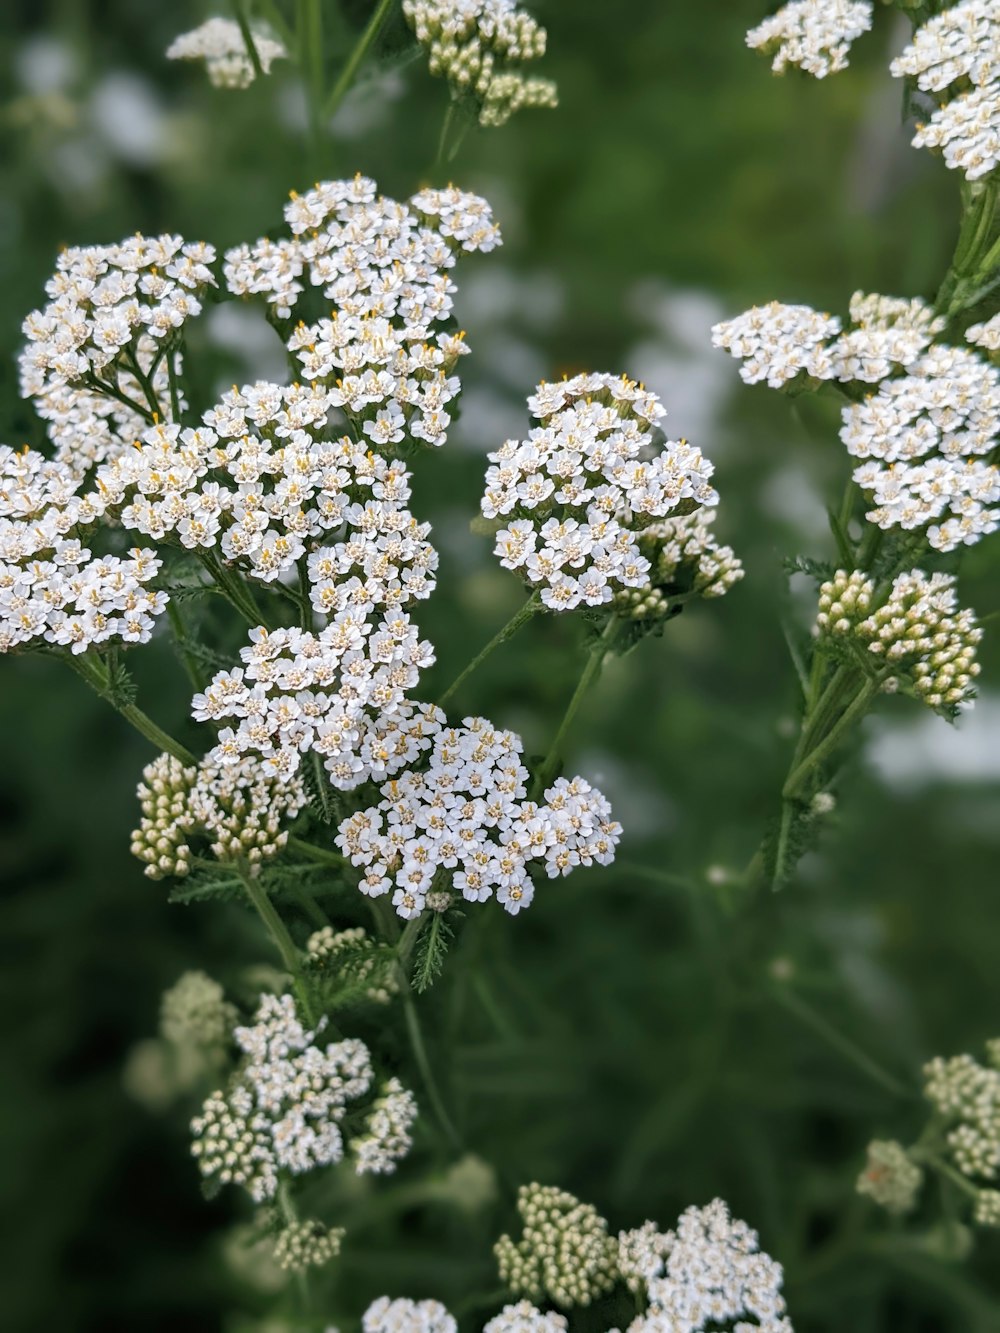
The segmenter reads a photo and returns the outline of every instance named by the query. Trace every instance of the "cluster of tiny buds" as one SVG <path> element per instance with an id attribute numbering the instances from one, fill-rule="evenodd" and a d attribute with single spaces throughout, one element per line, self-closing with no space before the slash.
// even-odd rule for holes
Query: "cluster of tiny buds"
<path id="1" fill-rule="evenodd" d="M 924 1179 L 924 1171 L 911 1158 L 904 1146 L 896 1140 L 875 1140 L 868 1144 L 866 1163 L 856 1182 L 857 1191 L 894 1215 L 902 1215 L 913 1210 Z"/>
<path id="2" fill-rule="evenodd" d="M 847 67 L 850 47 L 855 40 L 872 27 L 872 0 L 792 0 L 747 33 L 747 45 L 773 57 L 772 70 L 781 74 L 790 66 L 795 66 L 820 79 Z"/>
<path id="3" fill-rule="evenodd" d="M 356 1159 L 357 1173 L 385 1174 L 394 1171 L 399 1160 L 406 1156 L 412 1145 L 411 1128 L 418 1115 L 418 1106 L 414 1095 L 402 1085 L 397 1078 L 391 1078 L 383 1086 L 366 1119 L 363 1133 L 350 1141 L 348 1146 Z"/>
<path id="4" fill-rule="evenodd" d="M 304 1273 L 309 1269 L 323 1266 L 339 1254 L 345 1232 L 344 1228 L 329 1228 L 315 1218 L 301 1221 L 286 1222 L 275 1237 L 273 1250 L 274 1258 L 280 1269 L 299 1274 Z"/>
<path id="5" fill-rule="evenodd" d="M 529 412 L 541 423 L 524 441 L 508 440 L 491 455 L 481 507 L 484 518 L 508 521 L 496 534 L 495 552 L 503 566 L 520 574 L 529 586 L 539 589 L 542 602 L 553 610 L 571 610 L 579 606 L 602 607 L 621 590 L 647 588 L 652 565 L 639 549 L 638 533 L 669 515 L 686 513 L 718 503 L 718 496 L 710 483 L 712 465 L 687 440 L 667 441 L 656 451 L 656 425 L 666 413 L 658 397 L 624 376 L 585 374 L 553 384 L 541 383 L 528 401 Z"/>
<path id="6" fill-rule="evenodd" d="M 521 108 L 557 106 L 557 86 L 549 80 L 526 77 L 518 67 L 543 56 L 546 46 L 546 31 L 530 15 L 517 7 L 515 0 L 403 0 L 403 11 L 420 44 L 428 51 L 430 73 L 448 80 L 454 98 L 470 96 L 478 103 L 480 125 L 500 126 Z"/>
<path id="7" fill-rule="evenodd" d="M 921 90 L 935 95 L 940 103 L 927 124 L 920 125 L 912 144 L 942 151 L 949 168 L 962 170 L 970 181 L 991 173 L 1000 163 L 1000 20 L 994 0 L 965 0 L 929 18 L 915 33 L 913 40 L 889 66 L 894 77 L 913 79 Z"/>
<path id="8" fill-rule="evenodd" d="M 287 843 L 288 833 L 282 824 L 295 818 L 308 800 L 301 779 L 295 774 L 285 776 L 269 772 L 250 759 L 228 766 L 219 766 L 204 760 L 198 765 L 186 766 L 174 756 L 165 753 L 145 767 L 138 791 L 143 816 L 131 839 L 131 853 L 145 863 L 145 875 L 154 879 L 185 876 L 192 868 L 191 840 L 199 836 L 207 840 L 213 857 L 222 862 L 242 862 L 252 867 L 273 856 Z"/>
<path id="9" fill-rule="evenodd" d="M 558 1188 L 533 1184 L 519 1189 L 517 1207 L 523 1223 L 522 1237 L 517 1242 L 508 1235 L 502 1236 L 495 1247 L 501 1281 L 514 1293 L 536 1300 L 547 1298 L 564 1307 L 586 1306 L 613 1287 L 618 1279 L 616 1240 L 608 1234 L 607 1224 L 594 1208 Z"/>
<path id="10" fill-rule="evenodd" d="M 644 587 L 623 589 L 614 596 L 613 604 L 616 614 L 642 621 L 656 620 L 668 615 L 673 596 L 713 598 L 721 596 L 744 577 L 744 567 L 731 548 L 717 544 L 712 529 L 717 510 L 701 509 L 691 513 L 652 524 L 638 535 L 639 550 L 650 565 L 649 581 Z"/>
<path id="11" fill-rule="evenodd" d="M 166 58 L 176 60 L 204 61 L 209 80 L 214 86 L 225 89 L 245 89 L 255 80 L 258 65 L 263 74 L 268 74 L 274 61 L 288 57 L 288 52 L 269 30 L 258 24 L 251 25 L 250 32 L 257 59 L 254 63 L 239 24 L 235 20 L 213 17 L 194 29 L 178 36 L 167 49 Z"/>
<path id="12" fill-rule="evenodd" d="M 192 1046 L 205 1049 L 220 1048 L 228 1042 L 237 1020 L 236 1007 L 225 1000 L 223 987 L 201 970 L 192 970 L 185 973 L 162 995 L 160 1013 L 160 1032 L 164 1039 L 179 1047 Z"/>
<path id="13" fill-rule="evenodd" d="M 994 1180 L 1000 1175 L 1000 1040 L 994 1040 L 987 1045 L 989 1065 L 982 1065 L 970 1055 L 933 1059 L 924 1068 L 924 1093 L 937 1112 L 949 1126 L 946 1141 L 955 1166 L 967 1177 Z"/>
<path id="14" fill-rule="evenodd" d="M 372 943 L 364 927 L 353 927 L 337 931 L 331 926 L 325 926 L 311 934 L 306 943 L 306 958 L 310 965 L 320 969 L 335 968 L 342 964 L 349 968 L 351 977 L 362 984 L 378 969 L 378 962 L 373 950 L 378 947 Z M 365 988 L 365 998 L 373 1003 L 387 1005 L 398 992 L 398 982 L 393 974 L 380 975 L 377 981 Z"/>
<path id="15" fill-rule="evenodd" d="M 958 609 L 953 577 L 938 572 L 929 576 L 920 570 L 898 575 L 884 603 L 871 610 L 876 585 L 865 573 L 840 571 L 820 588 L 817 633 L 856 637 L 882 665 L 879 669 L 895 686 L 904 681 L 916 697 L 933 709 L 949 714 L 958 708 L 970 706 L 975 694 L 975 680 L 981 670 L 975 654 L 983 633 L 970 609 Z"/>
<path id="16" fill-rule="evenodd" d="M 514 733 L 497 729 L 486 718 L 466 717 L 461 728 L 446 728 L 439 709 L 425 719 L 425 741 L 431 748 L 425 769 L 410 769 L 381 787 L 382 802 L 347 817 L 338 828 L 337 845 L 354 865 L 365 869 L 359 888 L 370 897 L 390 893 L 397 914 L 407 920 L 448 905 L 452 891 L 472 902 L 483 902 L 493 897 L 512 915 L 529 905 L 535 893 L 531 873 L 536 867 L 550 878 L 566 875 L 578 865 L 610 864 L 621 832 L 604 797 L 581 778 L 560 778 L 544 792 L 545 804 L 526 799 L 530 774 L 521 762 L 522 743 Z"/>

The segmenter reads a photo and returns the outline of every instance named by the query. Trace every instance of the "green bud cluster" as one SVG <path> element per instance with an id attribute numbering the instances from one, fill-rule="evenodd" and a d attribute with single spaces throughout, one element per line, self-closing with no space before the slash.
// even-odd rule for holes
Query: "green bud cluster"
<path id="1" fill-rule="evenodd" d="M 161 1001 L 160 1028 L 162 1037 L 176 1046 L 191 1046 L 203 1049 L 211 1049 L 223 1046 L 227 1041 L 238 1017 L 236 1007 L 225 1000 L 222 986 L 201 970 L 193 970 L 184 973 L 173 986 L 164 992 Z"/>
<path id="2" fill-rule="evenodd" d="M 868 1145 L 866 1165 L 855 1183 L 858 1193 L 865 1195 L 894 1215 L 901 1215 L 912 1210 L 924 1179 L 924 1171 L 913 1162 L 902 1144 L 894 1140 L 874 1140 Z"/>
<path id="3" fill-rule="evenodd" d="M 370 944 L 368 934 L 362 926 L 336 931 L 330 926 L 325 926 L 313 933 L 306 942 L 306 954 L 309 964 L 320 969 L 335 968 L 339 959 L 350 967 L 352 975 L 362 982 L 377 969 L 377 960 L 373 952 L 367 956 L 360 953 L 367 945 L 374 950 L 377 946 Z M 398 991 L 398 983 L 393 975 L 380 977 L 377 984 L 370 985 L 365 992 L 366 998 L 374 1003 L 387 1004 Z"/>
<path id="4" fill-rule="evenodd" d="M 607 1224 L 591 1205 L 582 1203 L 571 1194 L 553 1187 L 531 1184 L 520 1188 L 517 1207 L 523 1221 L 522 1238 L 516 1242 L 506 1234 L 494 1246 L 501 1280 L 513 1293 L 538 1301 L 547 1298 L 564 1307 L 585 1306 L 613 1287 L 618 1279 L 618 1243 L 608 1233 Z"/>
<path id="5" fill-rule="evenodd" d="M 743 566 L 731 548 L 717 544 L 711 529 L 715 516 L 715 509 L 700 508 L 694 511 L 650 524 L 637 536 L 639 550 L 651 565 L 649 582 L 642 588 L 624 588 L 615 595 L 614 604 L 616 614 L 636 620 L 653 620 L 665 618 L 669 610 L 671 596 L 682 595 L 710 598 L 722 596 L 744 576 Z"/>
<path id="6" fill-rule="evenodd" d="M 974 682 L 981 669 L 975 655 L 982 633 L 972 612 L 958 607 L 953 577 L 939 573 L 928 575 L 918 569 L 897 576 L 883 605 L 873 607 L 876 591 L 874 581 L 861 571 L 839 571 L 820 588 L 816 630 L 819 635 L 856 638 L 882 665 L 893 669 L 886 681 L 886 689 L 904 683 L 915 696 L 936 711 L 950 714 L 974 698 Z"/>
<path id="7" fill-rule="evenodd" d="M 556 85 L 548 80 L 525 77 L 516 67 L 543 56 L 546 46 L 546 32 L 530 14 L 494 0 L 476 0 L 458 5 L 448 0 L 404 0 L 403 11 L 420 44 L 428 51 L 430 73 L 448 80 L 453 97 L 473 96 L 479 104 L 479 122 L 484 126 L 501 126 L 519 109 L 531 107 L 553 107 L 558 103 Z"/>
<path id="8" fill-rule="evenodd" d="M 321 1267 L 339 1254 L 345 1232 L 343 1228 L 328 1228 L 318 1220 L 311 1219 L 290 1223 L 283 1227 L 274 1241 L 274 1258 L 281 1269 L 302 1274 L 311 1267 Z"/>

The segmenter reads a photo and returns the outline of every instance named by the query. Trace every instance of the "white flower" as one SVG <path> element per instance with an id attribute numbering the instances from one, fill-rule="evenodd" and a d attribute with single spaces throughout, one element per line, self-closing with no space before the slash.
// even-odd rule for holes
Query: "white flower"
<path id="1" fill-rule="evenodd" d="M 357 1161 L 357 1174 L 369 1173 L 382 1174 L 394 1171 L 399 1160 L 406 1156 L 412 1144 L 410 1130 L 418 1114 L 417 1100 L 395 1077 L 385 1083 L 365 1123 L 365 1132 L 350 1141 L 349 1148 Z"/>
<path id="2" fill-rule="evenodd" d="M 683 513 L 718 501 L 710 482 L 712 466 L 687 440 L 667 441 L 654 456 L 656 424 L 665 414 L 658 398 L 626 378 L 590 373 L 554 385 L 542 384 L 528 401 L 529 409 L 541 424 L 523 441 L 509 440 L 491 455 L 481 507 L 484 517 L 510 520 L 496 534 L 495 552 L 503 565 L 520 573 L 527 583 L 539 588 L 543 603 L 559 611 L 609 603 L 619 589 L 644 586 L 651 567 L 640 551 L 637 533 L 681 507 Z"/>
<path id="3" fill-rule="evenodd" d="M 414 1301 L 407 1298 L 391 1299 L 386 1295 L 375 1300 L 364 1313 L 362 1320 L 363 1333 L 457 1333 L 458 1327 L 456 1321 L 441 1303 L 433 1300 Z"/>
<path id="4" fill-rule="evenodd" d="M 525 1298 L 517 1303 L 506 1305 L 501 1312 L 485 1324 L 482 1333 L 566 1333 L 568 1322 L 566 1317 L 553 1311 L 542 1312 Z"/>
<path id="5" fill-rule="evenodd" d="M 232 20 L 213 16 L 197 28 L 176 37 L 166 51 L 167 59 L 204 60 L 210 81 L 217 87 L 231 89 L 245 89 L 255 80 L 256 71 L 239 24 Z M 264 28 L 256 24 L 251 26 L 251 34 L 262 72 L 268 74 L 274 61 L 289 57 L 286 48 Z"/>
<path id="6" fill-rule="evenodd" d="M 873 7 L 869 0 L 793 0 L 747 33 L 747 45 L 773 56 L 772 69 L 780 74 L 790 65 L 799 67 L 819 79 L 847 67 L 850 45 L 871 27 Z"/>
<path id="7" fill-rule="evenodd" d="M 534 891 L 531 873 L 542 870 L 550 879 L 567 874 L 577 865 L 610 864 L 621 832 L 604 797 L 581 778 L 559 779 L 544 792 L 544 805 L 526 799 L 529 775 L 520 761 L 521 742 L 513 733 L 496 729 L 484 718 L 466 718 L 461 728 L 446 728 L 440 710 L 425 709 L 421 721 L 421 742 L 432 747 L 425 767 L 410 768 L 381 788 L 382 801 L 343 820 L 336 841 L 344 855 L 365 872 L 359 887 L 370 897 L 392 892 L 392 904 L 403 919 L 414 918 L 429 906 L 429 895 L 444 889 L 458 891 L 467 901 L 482 902 L 495 896 L 508 913 L 515 914 L 530 904 Z"/>
<path id="8" fill-rule="evenodd" d="M 987 321 L 970 326 L 966 331 L 966 341 L 992 352 L 1000 352 L 1000 313 Z"/>

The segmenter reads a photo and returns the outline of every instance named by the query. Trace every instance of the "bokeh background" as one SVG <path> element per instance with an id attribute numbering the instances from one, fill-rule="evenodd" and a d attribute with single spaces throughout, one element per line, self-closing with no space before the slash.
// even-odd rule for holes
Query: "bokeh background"
<path id="1" fill-rule="evenodd" d="M 457 947 L 448 976 L 426 999 L 434 1052 L 469 1144 L 514 1183 L 541 1178 L 595 1202 L 617 1228 L 655 1217 L 666 1227 L 686 1204 L 724 1195 L 787 1268 L 787 1294 L 797 1330 L 987 1333 L 1000 1329 L 999 1241 L 979 1233 L 971 1258 L 957 1263 L 927 1217 L 895 1227 L 852 1195 L 867 1139 L 919 1129 L 922 1107 L 879 1086 L 779 1001 L 789 987 L 899 1079 L 912 1084 L 929 1055 L 974 1049 L 999 1031 L 997 857 L 1000 766 L 1000 634 L 986 638 L 981 701 L 957 729 L 901 700 L 886 701 L 845 773 L 825 839 L 782 895 L 733 908 L 725 878 L 749 859 L 779 789 L 794 719 L 795 685 L 781 626 L 808 621 L 808 589 L 786 586 L 784 556 L 831 553 L 823 503 L 841 490 L 848 466 L 828 408 L 742 387 L 731 362 L 708 345 L 712 321 L 772 297 L 842 310 L 854 289 L 932 295 L 949 259 L 957 216 L 957 184 L 941 164 L 911 150 L 886 57 L 904 35 L 888 11 L 835 80 L 774 79 L 742 40 L 764 6 L 752 0 L 683 5 L 637 0 L 626 7 L 538 0 L 562 105 L 467 138 L 452 168 L 455 180 L 490 197 L 507 240 L 499 253 L 465 262 L 458 308 L 470 340 L 463 415 L 447 449 L 419 464 L 416 509 L 434 520 L 444 566 L 438 592 L 419 617 L 438 650 L 437 689 L 517 606 L 521 592 L 468 527 L 480 494 L 484 451 L 525 426 L 524 398 L 537 379 L 583 368 L 630 372 L 665 397 L 673 433 L 688 435 L 717 463 L 721 533 L 746 561 L 747 578 L 726 600 L 695 607 L 606 673 L 581 713 L 569 761 L 607 790 L 627 831 L 618 868 L 576 876 Z M 133 1043 L 155 1030 L 159 992 L 192 965 L 230 982 L 264 951 L 238 907 L 172 907 L 127 854 L 136 780 L 149 750 L 79 682 L 52 663 L 24 658 L 0 663 L 0 839 L 4 1037 L 2 1327 L 67 1333 L 245 1328 L 262 1305 L 219 1262 L 220 1236 L 240 1208 L 201 1200 L 181 1113 L 158 1118 L 126 1095 L 121 1072 Z M 211 90 L 199 69 L 165 62 L 168 40 L 207 15 L 195 0 L 160 6 L 144 0 L 8 0 L 1 10 L 0 397 L 8 442 L 40 440 L 12 373 L 22 317 L 40 302 L 57 247 L 170 229 L 223 247 L 273 228 L 288 189 L 310 183 L 300 97 L 291 70 L 238 94 Z M 500 1201 L 473 1225 L 415 1208 L 376 1225 L 345 1259 L 346 1310 L 382 1291 L 462 1300 L 496 1286 L 487 1242 L 510 1217 Z M 406 195 L 428 178 L 447 95 L 420 62 L 395 59 L 342 106 L 320 164 L 324 175 L 373 174 L 387 193 Z M 529 753 L 543 751 L 577 671 L 571 622 L 537 621 L 468 683 L 459 702 L 523 733 Z M 197 373 L 203 389 L 282 371 L 281 348 L 262 318 L 226 305 L 205 318 Z M 164 645 L 136 658 L 144 703 L 174 731 L 187 726 L 185 683 Z M 1000 607 L 997 541 L 986 541 L 964 559 L 963 599 L 985 614 Z M 364 0 L 326 5 L 331 63 L 368 17 Z M 383 55 L 405 58 L 408 36 L 398 16 L 384 34 Z"/>

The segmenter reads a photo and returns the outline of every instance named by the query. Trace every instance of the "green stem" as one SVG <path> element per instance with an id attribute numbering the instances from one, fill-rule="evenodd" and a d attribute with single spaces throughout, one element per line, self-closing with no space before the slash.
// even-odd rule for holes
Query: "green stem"
<path id="1" fill-rule="evenodd" d="M 439 137 L 437 151 L 435 159 L 435 169 L 444 166 L 450 159 L 447 150 L 447 144 L 456 115 L 457 101 L 454 97 L 449 100 Z"/>
<path id="2" fill-rule="evenodd" d="M 534 592 L 521 607 L 460 673 L 438 699 L 438 705 L 443 707 L 450 698 L 464 682 L 494 650 L 510 638 L 542 608 L 539 595 Z"/>
<path id="3" fill-rule="evenodd" d="M 310 136 L 313 153 L 318 160 L 321 125 L 321 106 L 323 83 L 323 38 L 321 0 L 298 0 L 297 12 L 298 16 L 297 49 L 298 59 L 304 82 L 307 101 Z"/>
<path id="4" fill-rule="evenodd" d="M 332 865 L 342 869 L 351 869 L 351 861 L 338 852 L 323 848 L 295 836 L 289 836 L 286 847 L 315 862 Z"/>
<path id="5" fill-rule="evenodd" d="M 283 44 L 288 49 L 294 48 L 295 42 L 294 34 L 274 0 L 256 0 L 257 7 Z"/>
<path id="6" fill-rule="evenodd" d="M 600 673 L 606 655 L 617 631 L 619 622 L 613 614 L 602 633 L 591 649 L 583 671 L 544 760 L 537 773 L 535 784 L 535 792 L 542 793 L 551 781 L 559 762 L 561 748 L 583 700 L 589 689 Z"/>
<path id="7" fill-rule="evenodd" d="M 778 1003 L 801 1022 L 823 1038 L 826 1042 L 882 1088 L 897 1097 L 911 1099 L 916 1095 L 913 1090 L 883 1068 L 874 1059 L 836 1028 L 810 1004 L 784 987 L 774 987 L 769 992 Z"/>
<path id="8" fill-rule="evenodd" d="M 161 406 L 150 381 L 148 377 L 141 368 L 134 352 L 130 349 L 125 352 L 125 358 L 134 377 L 139 384 L 147 401 L 154 421 L 162 415 Z"/>
<path id="9" fill-rule="evenodd" d="M 806 755 L 791 772 L 782 790 L 784 800 L 794 799 L 801 788 L 804 780 L 815 767 L 822 763 L 835 748 L 845 733 L 868 709 L 872 701 L 881 688 L 883 677 L 867 680 L 829 731 Z"/>
<path id="10" fill-rule="evenodd" d="M 105 701 L 111 704 L 119 713 L 128 722 L 159 750 L 168 752 L 188 767 L 197 765 L 198 760 L 193 754 L 160 727 L 134 703 L 119 702 L 113 696 L 107 674 L 85 656 L 67 654 L 66 659 L 69 663 Z"/>
<path id="11" fill-rule="evenodd" d="M 201 672 L 196 659 L 190 652 L 187 646 L 189 642 L 181 612 L 175 601 L 172 599 L 167 602 L 167 612 L 180 658 L 191 685 L 197 691 L 203 690 L 204 685 Z"/>
<path id="12" fill-rule="evenodd" d="M 181 417 L 180 394 L 177 374 L 176 359 L 176 349 L 167 353 L 167 365 L 172 417 L 175 424 L 181 424 Z"/>
<path id="13" fill-rule="evenodd" d="M 351 86 L 359 68 L 369 51 L 392 10 L 395 0 L 380 0 L 335 83 L 323 109 L 323 119 L 328 119 L 335 113 Z"/>
<path id="14" fill-rule="evenodd" d="M 270 936 L 292 981 L 293 990 L 308 1025 L 314 1027 L 316 1022 L 306 989 L 302 984 L 300 966 L 300 954 L 283 920 L 258 879 L 254 877 L 248 867 L 241 865 L 238 870 L 248 897 Z"/>
<path id="15" fill-rule="evenodd" d="M 117 387 L 91 373 L 84 377 L 83 382 L 86 386 L 101 394 L 111 397 L 139 415 L 149 423 L 153 423 L 153 414 L 145 407 L 135 401 Z"/>
<path id="16" fill-rule="evenodd" d="M 973 1199 L 977 1199 L 980 1191 L 957 1170 L 937 1154 L 923 1149 L 911 1149 L 911 1155 L 938 1172 L 946 1178 L 961 1191 Z"/>
<path id="17" fill-rule="evenodd" d="M 459 1153 L 464 1152 L 464 1144 L 447 1110 L 431 1065 L 411 988 L 402 963 L 397 963 L 396 973 L 404 1008 L 404 1014 L 412 1051 L 433 1111 L 452 1148 Z"/>
<path id="18" fill-rule="evenodd" d="M 233 0 L 232 8 L 256 77 L 261 77 L 265 74 L 251 29 L 249 25 L 242 0 Z"/>
<path id="19" fill-rule="evenodd" d="M 253 596 L 243 582 L 229 571 L 221 560 L 214 556 L 211 552 L 202 550 L 198 552 L 199 557 L 215 583 L 226 598 L 252 627 L 262 626 L 270 630 L 270 626 L 264 618 Z"/>

